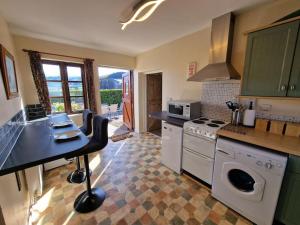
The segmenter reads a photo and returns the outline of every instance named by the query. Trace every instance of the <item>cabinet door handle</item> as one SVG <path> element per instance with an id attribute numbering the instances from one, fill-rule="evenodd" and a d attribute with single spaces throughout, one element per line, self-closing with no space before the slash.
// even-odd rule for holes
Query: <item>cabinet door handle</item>
<path id="1" fill-rule="evenodd" d="M 291 85 L 290 88 L 291 91 L 294 91 L 296 89 L 295 85 Z"/>
<path id="2" fill-rule="evenodd" d="M 281 91 L 285 91 L 286 89 L 286 85 L 281 85 L 280 89 Z"/>

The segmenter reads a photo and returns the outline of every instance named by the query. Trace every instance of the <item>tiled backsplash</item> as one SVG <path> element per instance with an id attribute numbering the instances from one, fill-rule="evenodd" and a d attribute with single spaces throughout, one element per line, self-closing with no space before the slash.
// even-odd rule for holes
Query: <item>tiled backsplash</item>
<path id="1" fill-rule="evenodd" d="M 21 109 L 12 119 L 0 127 L 0 167 L 1 169 L 3 163 L 4 163 L 16 141 L 24 126 L 25 119 L 24 117 L 24 113 Z"/>
<path id="2" fill-rule="evenodd" d="M 269 112 L 259 111 L 259 109 L 256 113 L 256 117 L 270 120 L 274 120 L 285 121 L 291 122 L 300 123 L 300 115 L 298 116 L 294 116 L 278 114 L 273 114 Z"/>
<path id="3" fill-rule="evenodd" d="M 203 82 L 201 85 L 201 90 L 200 97 L 202 106 L 201 110 L 202 112 L 202 116 L 214 118 L 223 120 L 230 121 L 231 117 L 231 110 L 227 108 L 225 102 L 228 101 L 239 102 L 238 96 L 240 92 L 240 87 L 241 81 L 237 80 L 229 80 L 225 81 L 213 81 Z M 255 106 L 256 110 L 256 117 L 261 118 L 276 120 L 294 122 L 300 123 L 300 115 L 297 113 L 290 112 L 291 110 L 284 112 L 272 109 L 267 112 L 261 110 L 260 102 L 256 102 Z M 248 107 L 250 99 L 243 98 L 240 103 Z M 284 106 L 280 102 L 281 109 L 287 106 Z M 299 104 L 299 102 L 295 103 L 288 103 L 291 104 Z M 278 102 L 277 107 L 278 109 Z"/>
<path id="4" fill-rule="evenodd" d="M 229 101 L 238 102 L 237 96 L 239 95 L 240 87 L 240 80 L 227 80 L 225 81 L 208 81 L 202 83 L 200 97 L 201 95 L 201 104 L 202 116 L 219 119 L 223 120 L 230 121 L 231 117 L 231 111 L 224 102 Z"/>

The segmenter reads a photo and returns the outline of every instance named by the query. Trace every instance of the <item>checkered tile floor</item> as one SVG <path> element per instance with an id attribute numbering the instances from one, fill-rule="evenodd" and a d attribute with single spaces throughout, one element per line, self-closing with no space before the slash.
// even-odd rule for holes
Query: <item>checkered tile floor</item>
<path id="1" fill-rule="evenodd" d="M 47 172 L 45 176 L 45 186 L 44 195 L 32 209 L 32 214 L 35 220 L 34 224 L 43 225 L 107 225 L 112 224 L 127 225 L 154 225 L 165 224 L 181 225 L 185 224 L 192 225 L 202 224 L 207 225 L 247 225 L 251 223 L 211 197 L 210 192 L 207 188 L 185 176 L 179 176 L 164 166 L 160 164 L 161 139 L 151 134 L 146 133 L 140 135 L 136 134 L 131 138 L 121 142 L 109 143 L 107 147 L 98 154 L 90 155 L 90 165 L 93 172 L 91 179 L 94 186 L 100 186 L 107 192 L 107 197 L 103 205 L 94 212 L 87 214 L 78 214 L 73 209 L 73 203 L 75 199 L 85 188 L 85 184 L 69 184 L 66 180 L 69 173 L 75 169 L 75 163 Z"/>

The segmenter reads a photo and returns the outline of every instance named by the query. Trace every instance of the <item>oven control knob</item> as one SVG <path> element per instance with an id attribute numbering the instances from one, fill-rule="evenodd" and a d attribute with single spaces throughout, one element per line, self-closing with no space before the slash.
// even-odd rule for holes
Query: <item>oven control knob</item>
<path id="1" fill-rule="evenodd" d="M 269 162 L 267 163 L 265 163 L 265 167 L 268 169 L 270 169 L 274 166 Z"/>
<path id="2" fill-rule="evenodd" d="M 262 161 L 258 161 L 255 163 L 259 166 L 262 166 L 263 164 L 263 162 Z"/>

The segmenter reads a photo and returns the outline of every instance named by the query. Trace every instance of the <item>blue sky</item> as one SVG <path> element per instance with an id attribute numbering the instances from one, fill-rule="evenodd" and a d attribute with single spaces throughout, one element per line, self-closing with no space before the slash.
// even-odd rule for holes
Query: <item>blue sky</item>
<path id="1" fill-rule="evenodd" d="M 48 75 L 55 76 L 60 76 L 60 70 L 59 66 L 55 65 L 45 64 L 43 64 L 43 68 L 46 76 Z M 81 77 L 81 69 L 79 67 L 75 67 L 67 66 L 68 76 L 71 77 Z"/>

